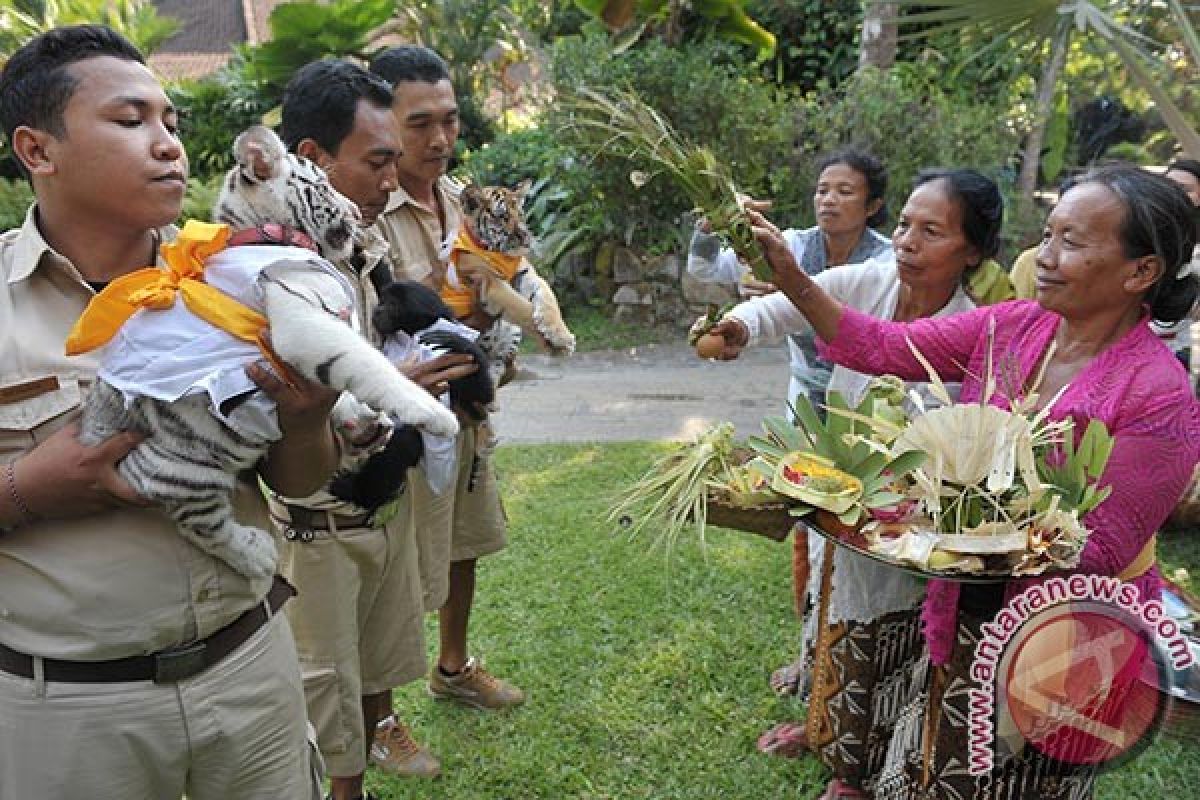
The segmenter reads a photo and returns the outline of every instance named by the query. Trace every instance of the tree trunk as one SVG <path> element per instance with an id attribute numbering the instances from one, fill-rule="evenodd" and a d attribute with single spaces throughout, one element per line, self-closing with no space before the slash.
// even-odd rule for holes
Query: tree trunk
<path id="1" fill-rule="evenodd" d="M 898 4 L 890 2 L 876 2 L 868 0 L 864 4 L 864 14 L 861 38 L 859 68 L 870 66 L 882 69 L 888 69 L 893 65 L 896 57 L 898 28 L 897 24 Z"/>
<path id="2" fill-rule="evenodd" d="M 681 0 L 670 0 L 668 7 L 668 16 L 665 25 L 663 38 L 666 44 L 671 47 L 678 47 L 682 44 L 684 31 L 682 18 L 684 9 Z"/>
<path id="3" fill-rule="evenodd" d="M 1047 126 L 1054 109 L 1054 101 L 1056 85 L 1063 68 L 1070 41 L 1071 21 L 1065 17 L 1060 20 L 1051 45 L 1051 54 L 1039 82 L 1033 125 L 1027 137 L 1021 168 L 1017 184 L 1019 203 L 1023 212 L 1032 208 L 1038 177 L 1041 151 Z"/>

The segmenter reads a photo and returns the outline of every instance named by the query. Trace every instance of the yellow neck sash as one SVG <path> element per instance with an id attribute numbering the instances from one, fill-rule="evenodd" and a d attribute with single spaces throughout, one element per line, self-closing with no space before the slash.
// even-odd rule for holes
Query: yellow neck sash
<path id="1" fill-rule="evenodd" d="M 460 231 L 451 249 L 450 261 L 457 266 L 463 253 L 476 256 L 483 260 L 491 271 L 509 283 L 515 277 L 523 258 L 485 249 L 464 226 Z M 474 310 L 476 303 L 476 293 L 474 288 L 466 285 L 453 286 L 446 282 L 439 293 L 456 318 L 466 317 Z"/>
<path id="2" fill-rule="evenodd" d="M 267 320 L 262 314 L 245 306 L 203 281 L 204 263 L 208 258 L 224 249 L 230 237 L 229 226 L 188 220 L 176 240 L 161 246 L 161 255 L 167 267 L 147 267 L 115 279 L 93 298 L 75 324 L 66 341 L 66 354 L 73 355 L 84 353 L 106 344 L 138 309 L 165 310 L 173 307 L 177 294 L 181 294 L 187 308 L 195 315 L 241 340 L 256 345 L 271 364 L 286 381 L 291 374 L 271 349 L 267 340 Z"/>

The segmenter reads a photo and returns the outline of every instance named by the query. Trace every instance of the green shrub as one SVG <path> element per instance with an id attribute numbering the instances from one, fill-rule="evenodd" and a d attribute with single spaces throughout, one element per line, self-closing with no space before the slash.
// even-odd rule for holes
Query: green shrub
<path id="1" fill-rule="evenodd" d="M 210 221 L 212 209 L 218 196 L 223 178 L 223 174 L 216 174 L 207 179 L 192 177 L 188 179 L 188 186 L 179 220 L 180 224 L 189 219 L 195 219 L 201 221 Z"/>
<path id="2" fill-rule="evenodd" d="M 849 145 L 861 146 L 877 155 L 889 169 L 888 207 L 893 221 L 909 192 L 916 172 L 927 167 L 972 167 L 996 180 L 1009 201 L 1012 197 L 1015 178 L 1013 160 L 1021 137 L 1015 126 L 1007 121 L 1005 107 L 982 101 L 968 103 L 943 91 L 937 84 L 936 68 L 930 65 L 901 64 L 889 71 L 863 70 L 835 90 L 810 92 L 794 113 L 794 136 L 798 148 L 792 160 L 788 186 L 811 187 L 815 181 L 815 160 L 822 154 Z M 798 219 L 783 218 L 790 224 L 812 225 L 812 203 L 805 201 L 799 208 Z"/>
<path id="3" fill-rule="evenodd" d="M 272 105 L 263 88 L 251 80 L 236 58 L 232 63 L 215 74 L 199 81 L 186 81 L 169 88 L 169 95 L 180 112 L 180 135 L 188 153 L 193 175 L 206 177 L 225 172 L 233 163 L 232 143 L 238 133 L 261 121 L 262 116 Z"/>
<path id="4" fill-rule="evenodd" d="M 11 179 L 0 178 L 0 232 L 20 227 L 34 198 L 32 189 L 29 183 L 23 179 Z"/>
<path id="5" fill-rule="evenodd" d="M 853 73 L 858 66 L 860 30 L 862 22 L 862 3 L 858 0 L 751 0 L 747 5 L 747 13 L 777 37 L 776 55 L 764 66 L 775 80 L 805 90 L 816 88 L 821 81 L 835 85 Z"/>

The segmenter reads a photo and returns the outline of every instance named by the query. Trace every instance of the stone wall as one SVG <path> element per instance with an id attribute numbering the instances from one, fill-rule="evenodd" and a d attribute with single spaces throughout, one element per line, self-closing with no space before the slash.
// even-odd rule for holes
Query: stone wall
<path id="1" fill-rule="evenodd" d="M 596 289 L 611 298 L 615 321 L 622 324 L 651 325 L 672 325 L 684 330 L 712 304 L 723 306 L 738 300 L 736 292 L 732 287 L 699 282 L 686 273 L 684 255 L 642 256 L 630 249 L 619 245 L 606 245 L 596 256 Z"/>

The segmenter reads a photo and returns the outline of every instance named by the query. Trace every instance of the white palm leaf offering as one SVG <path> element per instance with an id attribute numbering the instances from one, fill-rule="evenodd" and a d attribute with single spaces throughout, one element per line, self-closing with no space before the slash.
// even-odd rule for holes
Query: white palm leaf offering
<path id="1" fill-rule="evenodd" d="M 1076 445 L 1073 419 L 1051 421 L 1047 416 L 1057 396 L 1036 413 L 1037 394 L 1027 392 L 1009 411 L 988 404 L 996 389 L 990 357 L 985 367 L 988 377 L 977 403 L 953 403 L 933 368 L 911 341 L 909 347 L 928 372 L 933 393 L 945 405 L 916 415 L 892 443 L 896 452 L 923 452 L 925 460 L 911 475 L 913 483 L 907 495 L 917 501 L 918 515 L 901 525 L 873 522 L 864 529 L 873 552 L 899 562 L 934 571 L 1028 575 L 1074 567 L 1089 532 L 1079 519 L 1106 498 L 1110 489 L 1097 487 L 1114 442 L 1103 424 L 1093 419 Z"/>

